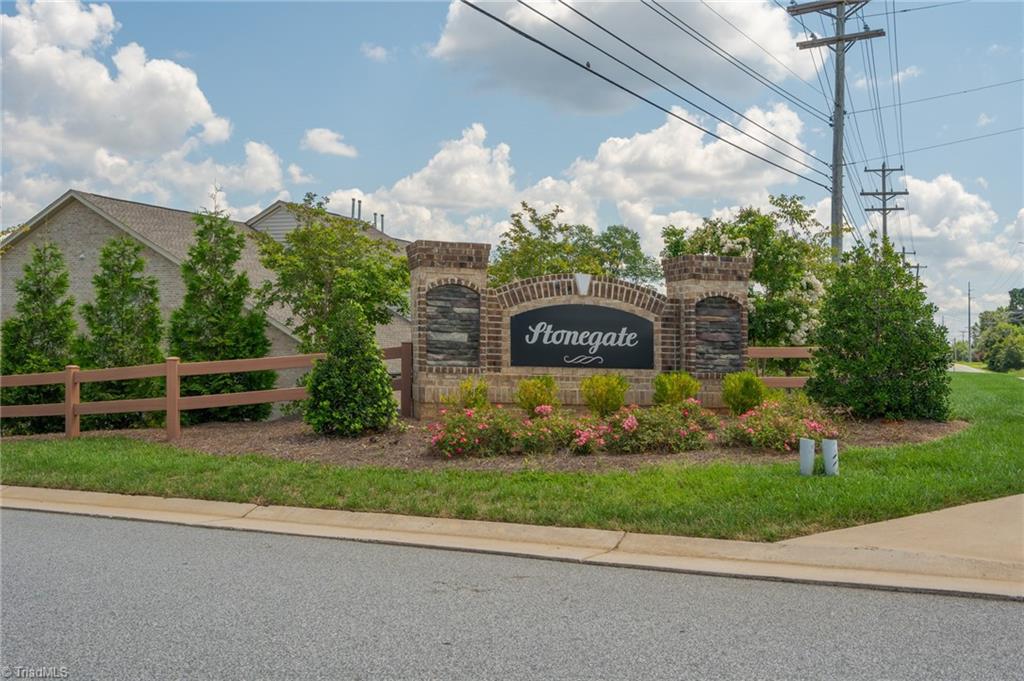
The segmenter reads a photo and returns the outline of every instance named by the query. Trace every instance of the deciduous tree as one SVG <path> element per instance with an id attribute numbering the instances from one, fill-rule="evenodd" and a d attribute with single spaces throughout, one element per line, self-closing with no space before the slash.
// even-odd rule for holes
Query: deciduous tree
<path id="1" fill-rule="evenodd" d="M 541 213 L 523 201 L 520 211 L 511 214 L 511 225 L 502 235 L 496 250 L 496 255 L 488 270 L 491 285 L 498 285 L 518 279 L 548 274 L 571 273 L 575 272 L 613 276 L 640 283 L 650 283 L 662 277 L 658 261 L 642 252 L 639 234 L 623 225 L 614 225 L 597 234 L 587 225 L 560 222 L 558 218 L 564 212 L 558 206 L 546 213 Z"/>
<path id="2" fill-rule="evenodd" d="M 371 326 L 388 323 L 394 311 L 405 311 L 408 307 L 409 274 L 405 257 L 389 242 L 367 236 L 364 223 L 328 213 L 324 201 L 309 193 L 302 204 L 289 204 L 296 217 L 299 225 L 287 234 L 282 243 L 262 234 L 258 236 L 262 263 L 277 274 L 275 280 L 264 285 L 260 291 L 263 304 L 280 304 L 288 308 L 292 315 L 290 322 L 300 340 L 301 349 L 306 352 L 327 351 L 332 323 L 340 318 L 349 303 L 355 303 Z"/>

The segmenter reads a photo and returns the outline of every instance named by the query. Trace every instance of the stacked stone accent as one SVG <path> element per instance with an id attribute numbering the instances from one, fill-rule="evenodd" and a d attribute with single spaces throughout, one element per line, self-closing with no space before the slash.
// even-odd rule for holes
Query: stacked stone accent
<path id="1" fill-rule="evenodd" d="M 746 346 L 746 315 L 747 281 L 752 263 L 751 259 L 705 256 L 683 256 L 663 261 L 666 275 L 666 293 L 611 277 L 591 276 L 588 291 L 580 291 L 575 274 L 559 274 L 528 278 L 493 288 L 487 286 L 487 265 L 491 246 L 484 244 L 417 241 L 407 247 L 411 277 L 414 330 L 414 398 L 417 417 L 434 415 L 442 398 L 468 376 L 482 373 L 488 382 L 491 402 L 512 403 L 517 382 L 526 376 L 553 375 L 564 406 L 582 405 L 579 389 L 581 378 L 601 372 L 621 372 L 632 384 L 626 400 L 642 405 L 651 403 L 653 378 L 662 371 L 686 369 L 706 384 L 705 397 L 713 407 L 720 398 L 720 378 L 725 373 L 742 368 Z M 616 308 L 648 319 L 654 324 L 655 368 L 651 371 L 572 367 L 510 367 L 509 319 L 517 313 L 558 304 L 587 304 Z"/>
<path id="2" fill-rule="evenodd" d="M 480 345 L 480 294 L 471 288 L 457 284 L 442 284 L 429 289 L 426 294 L 427 319 L 427 366 L 466 367 L 479 367 Z"/>

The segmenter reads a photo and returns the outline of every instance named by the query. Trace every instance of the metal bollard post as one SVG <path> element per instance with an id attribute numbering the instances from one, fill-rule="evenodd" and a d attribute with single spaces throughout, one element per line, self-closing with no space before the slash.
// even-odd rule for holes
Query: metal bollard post
<path id="1" fill-rule="evenodd" d="M 831 476 L 837 476 L 839 473 L 839 465 L 838 442 L 834 439 L 826 439 L 822 441 L 822 449 L 825 468 L 825 474 Z"/>
<path id="2" fill-rule="evenodd" d="M 800 474 L 803 476 L 809 476 L 813 475 L 815 458 L 815 452 L 816 442 L 812 439 L 804 438 L 800 438 L 799 443 L 799 462 Z"/>

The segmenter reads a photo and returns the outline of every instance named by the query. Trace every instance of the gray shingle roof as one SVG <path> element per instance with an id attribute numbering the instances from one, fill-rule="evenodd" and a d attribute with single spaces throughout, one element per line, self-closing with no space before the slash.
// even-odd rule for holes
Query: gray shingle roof
<path id="1" fill-rule="evenodd" d="M 194 234 L 196 226 L 192 219 L 192 212 L 163 207 L 73 190 L 74 195 L 160 248 L 173 260 L 179 264 L 187 259 L 189 250 L 195 241 Z M 273 278 L 273 273 L 261 264 L 256 242 L 250 237 L 258 233 L 243 222 L 232 221 L 236 228 L 247 236 L 238 266 L 247 273 L 254 288 Z M 288 328 L 289 309 L 276 304 L 267 310 L 268 316 L 282 326 Z"/>

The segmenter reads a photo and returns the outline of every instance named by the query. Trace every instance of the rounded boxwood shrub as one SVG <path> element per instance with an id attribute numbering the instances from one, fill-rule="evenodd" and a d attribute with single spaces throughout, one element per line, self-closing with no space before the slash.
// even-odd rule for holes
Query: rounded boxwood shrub
<path id="1" fill-rule="evenodd" d="M 557 395 L 557 386 L 554 378 L 549 375 L 544 375 L 520 380 L 516 388 L 515 399 L 518 406 L 530 415 L 536 414 L 536 407 L 545 405 L 555 407 L 560 405 Z"/>
<path id="2" fill-rule="evenodd" d="M 674 371 L 659 374 L 653 381 L 654 393 L 653 400 L 655 404 L 680 404 L 688 399 L 696 397 L 701 387 L 700 382 L 684 371 Z"/>
<path id="3" fill-rule="evenodd" d="M 629 383 L 622 375 L 615 373 L 591 375 L 582 381 L 580 387 L 583 401 L 591 412 L 600 417 L 607 417 L 619 410 L 624 404 L 626 393 L 629 387 Z"/>
<path id="4" fill-rule="evenodd" d="M 935 322 L 936 306 L 927 302 L 924 287 L 906 267 L 903 257 L 895 251 L 888 239 L 870 246 L 859 245 L 849 252 L 824 296 L 820 313 L 820 325 L 814 336 L 813 372 L 805 388 L 811 397 L 827 407 L 844 407 L 858 418 L 926 419 L 943 420 L 948 417 L 950 385 L 948 367 L 946 330 Z"/>
<path id="5" fill-rule="evenodd" d="M 743 414 L 763 403 L 767 395 L 768 391 L 763 381 L 750 371 L 744 371 L 725 375 L 723 382 L 723 401 L 733 414 Z"/>
<path id="6" fill-rule="evenodd" d="M 347 436 L 356 436 L 368 431 L 385 430 L 397 420 L 397 406 L 393 393 L 392 383 L 376 343 L 372 329 L 358 306 L 349 303 L 330 325 L 329 350 L 326 358 L 316 361 L 307 378 L 308 397 L 304 404 L 303 418 L 317 433 Z"/>

